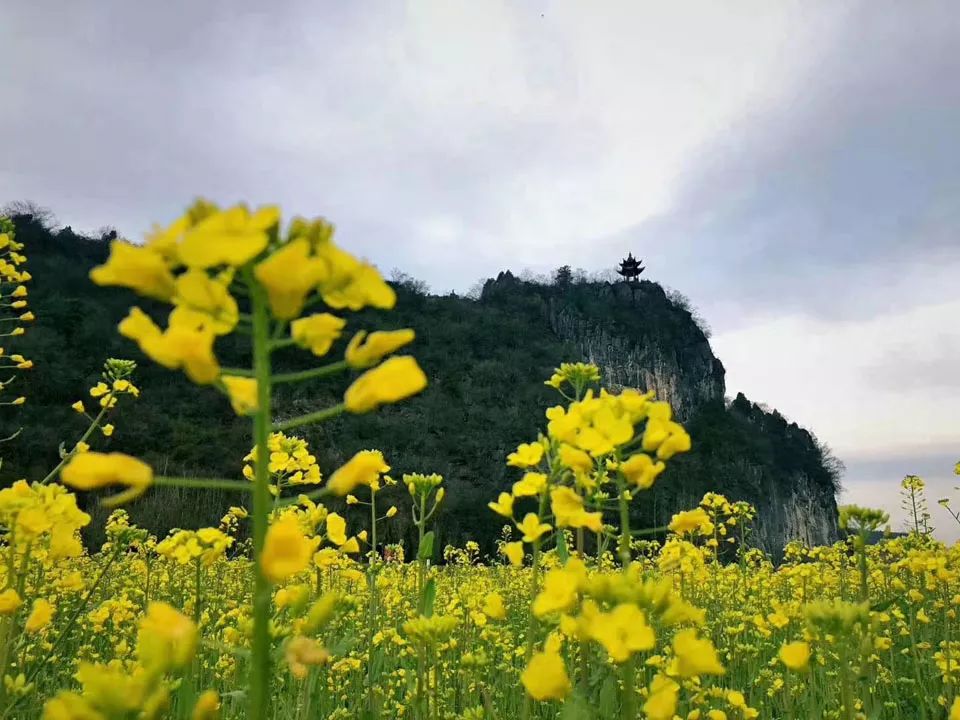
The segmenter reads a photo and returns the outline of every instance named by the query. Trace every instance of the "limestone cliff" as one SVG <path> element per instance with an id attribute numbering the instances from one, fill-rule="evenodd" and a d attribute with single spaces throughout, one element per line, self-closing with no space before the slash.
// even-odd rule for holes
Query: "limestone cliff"
<path id="1" fill-rule="evenodd" d="M 553 333 L 573 349 L 575 359 L 596 363 L 601 369 L 605 385 L 617 388 L 625 386 L 656 390 L 657 396 L 670 402 L 679 418 L 690 425 L 695 451 L 673 464 L 665 482 L 659 486 L 642 521 L 660 525 L 671 512 L 692 506 L 707 490 L 725 493 L 731 499 L 746 499 L 759 507 L 754 541 L 776 556 L 788 540 L 799 539 L 810 544 L 829 544 L 837 539 L 836 512 L 837 471 L 834 460 L 809 432 L 740 396 L 733 402 L 725 402 L 724 366 L 714 355 L 707 337 L 688 309 L 670 298 L 656 282 L 644 281 L 633 287 L 625 283 L 584 283 L 565 286 L 538 286 L 523 282 L 506 272 L 487 282 L 482 300 L 504 304 L 523 296 L 539 298 L 541 312 Z"/>

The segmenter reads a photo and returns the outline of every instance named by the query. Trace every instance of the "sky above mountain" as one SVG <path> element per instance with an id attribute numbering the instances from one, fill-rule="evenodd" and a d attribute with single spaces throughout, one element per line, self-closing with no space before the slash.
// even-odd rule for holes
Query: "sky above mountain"
<path id="1" fill-rule="evenodd" d="M 435 292 L 465 291 L 477 280 L 507 268 L 545 273 L 562 264 L 607 271 L 629 250 L 646 260 L 648 276 L 688 295 L 714 329 L 713 347 L 726 366 L 728 386 L 814 430 L 847 464 L 845 500 L 884 505 L 897 517 L 896 482 L 907 473 L 926 474 L 933 501 L 953 491 L 953 461 L 960 458 L 960 117 L 960 16 L 952 2 L 745 2 L 732 6 L 705 2 L 436 2 L 380 3 L 210 1 L 150 3 L 37 0 L 5 8 L 0 26 L 2 111 L 0 115 L 0 202 L 25 198 L 53 209 L 60 223 L 88 232 L 109 224 L 135 240 L 154 222 L 170 220 L 197 194 L 222 202 L 280 203 L 287 213 L 322 214 L 337 222 L 340 241 L 386 270 L 396 266 L 428 282 Z M 935 507 L 940 535 L 960 536 L 960 527 Z"/>

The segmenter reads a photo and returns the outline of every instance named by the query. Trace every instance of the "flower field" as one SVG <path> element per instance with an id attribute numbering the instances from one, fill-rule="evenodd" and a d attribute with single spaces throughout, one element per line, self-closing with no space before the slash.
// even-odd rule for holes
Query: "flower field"
<path id="1" fill-rule="evenodd" d="M 890 518 L 880 511 L 852 506 L 840 508 L 842 540 L 829 548 L 790 543 L 777 565 L 751 541 L 756 509 L 713 492 L 657 530 L 631 527 L 631 511 L 655 483 L 670 483 L 670 461 L 696 443 L 655 394 L 630 388 L 605 389 L 596 366 L 564 363 L 546 382 L 558 393 L 539 434 L 523 440 L 505 459 L 517 480 L 478 510 L 503 529 L 496 557 L 481 557 L 477 545 L 440 548 L 435 543 L 436 514 L 446 498 L 443 478 L 431 473 L 391 476 L 390 459 L 374 449 L 359 452 L 340 468 L 322 469 L 297 429 L 346 413 L 365 414 L 420 392 L 429 379 L 411 355 L 394 355 L 415 341 L 412 330 L 356 332 L 343 347 L 347 311 L 394 306 L 394 292 L 374 268 L 335 245 L 328 222 L 296 218 L 283 229 L 277 209 L 220 208 L 200 201 L 172 225 L 152 231 L 143 246 L 114 241 L 108 262 L 90 273 L 93 283 L 121 286 L 172 307 L 164 325 L 136 306 L 118 327 L 153 362 L 186 375 L 204 392 L 220 392 L 236 413 L 250 418 L 251 446 L 241 478 L 166 477 L 134 456 L 97 451 L 98 439 L 114 435 L 123 403 L 149 402 L 149 388 L 138 388 L 133 361 L 107 359 L 101 379 L 72 405 L 85 430 L 63 444 L 60 463 L 44 477 L 18 480 L 1 490 L 0 719 L 113 720 L 140 718 L 407 718 L 426 719 L 599 718 L 699 719 L 862 718 L 960 720 L 960 546 L 947 547 L 931 538 L 922 479 L 907 477 L 902 488 L 912 512 L 912 533 L 876 541 Z M 136 498 L 171 487 L 220 488 L 244 493 L 249 502 L 225 509 L 219 527 L 175 529 L 160 539 L 134 525 Z M 0 219 L 1 289 L 11 345 L 31 321 L 26 254 L 11 223 Z M 320 377 L 344 384 L 342 403 L 278 421 L 271 402 L 276 385 Z M 408 552 L 380 541 L 377 533 L 401 513 L 413 519 L 418 541 Z M 85 547 L 80 539 L 94 501 L 112 507 L 102 548 Z M 249 367 L 225 368 L 218 361 L 215 342 L 229 334 L 249 345 Z M 281 351 L 298 350 L 324 359 L 336 349 L 339 356 L 307 371 L 283 372 Z M 42 363 L 0 351 L 0 362 L 12 372 L 42 372 Z M 29 398 L 5 401 L 12 413 Z M 323 503 L 339 497 L 336 513 Z"/>

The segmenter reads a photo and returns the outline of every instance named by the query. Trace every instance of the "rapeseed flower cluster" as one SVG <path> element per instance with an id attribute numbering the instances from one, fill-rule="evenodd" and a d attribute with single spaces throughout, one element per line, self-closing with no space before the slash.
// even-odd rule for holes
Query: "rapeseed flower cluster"
<path id="1" fill-rule="evenodd" d="M 501 717 L 723 720 L 793 718 L 960 718 L 960 547 L 935 542 L 924 514 L 923 481 L 911 475 L 902 487 L 917 511 L 910 534 L 875 541 L 888 519 L 882 511 L 845 505 L 838 514 L 844 538 L 828 548 L 791 542 L 776 563 L 752 539 L 763 520 L 750 503 L 711 492 L 650 535 L 638 537 L 630 513 L 656 482 L 669 482 L 668 464 L 693 444 L 668 404 L 639 389 L 602 389 L 600 369 L 587 363 L 563 364 L 547 382 L 564 400 L 546 411 L 544 431 L 507 455 L 516 475 L 488 507 L 508 525 L 492 558 L 475 543 L 440 549 L 438 515 L 448 491 L 443 476 L 428 472 L 390 476 L 392 458 L 367 448 L 326 472 L 296 429 L 347 412 L 366 412 L 421 390 L 426 380 L 413 358 L 390 356 L 414 340 L 412 330 L 359 332 L 347 340 L 342 310 L 393 306 L 393 291 L 373 268 L 333 245 L 329 223 L 296 219 L 282 232 L 276 209 L 219 208 L 201 201 L 170 226 L 152 231 L 143 247 L 117 242 L 93 281 L 127 287 L 172 307 L 163 324 L 134 308 L 120 327 L 153 361 L 221 391 L 236 413 L 252 419 L 252 448 L 236 478 L 166 477 L 136 457 L 95 449 L 124 436 L 118 407 L 141 396 L 131 362 L 109 359 L 99 381 L 71 406 L 87 428 L 62 446 L 60 462 L 42 480 L 17 480 L 0 493 L 0 718 L 41 717 L 48 720 L 375 718 L 477 720 Z M 105 544 L 95 549 L 80 536 L 92 524 L 90 505 L 73 494 L 115 487 L 123 489 L 101 501 L 116 506 L 157 487 L 217 489 L 243 494 L 245 501 L 227 509 L 217 527 L 176 529 L 156 538 L 117 508 L 105 522 Z M 272 389 L 278 384 L 358 371 L 339 404 L 282 420 L 274 415 Z M 306 371 L 278 372 L 272 354 L 292 346 L 324 358 L 343 342 L 342 358 Z M 252 368 L 223 368 L 216 356 L 216 339 L 239 331 L 250 336 Z M 0 224 L 2 279 L 17 284 L 28 280 L 8 226 Z M 418 539 L 405 564 L 403 547 L 384 544 L 384 526 L 411 521 Z"/>

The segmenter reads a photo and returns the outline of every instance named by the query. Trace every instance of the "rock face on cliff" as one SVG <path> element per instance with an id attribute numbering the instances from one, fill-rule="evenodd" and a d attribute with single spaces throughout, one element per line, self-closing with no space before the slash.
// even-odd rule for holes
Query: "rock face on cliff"
<path id="1" fill-rule="evenodd" d="M 656 489 L 645 520 L 659 526 L 674 511 L 694 505 L 704 491 L 722 492 L 732 500 L 746 499 L 759 507 L 754 542 L 776 556 L 787 541 L 798 539 L 810 544 L 826 544 L 837 540 L 836 508 L 837 468 L 834 460 L 809 432 L 740 396 L 730 404 L 725 402 L 724 366 L 713 354 L 708 338 L 682 303 L 670 298 L 658 284 L 644 280 L 635 286 L 624 283 L 584 283 L 565 287 L 529 285 L 504 272 L 486 284 L 481 301 L 501 304 L 531 293 L 543 299 L 542 311 L 552 333 L 575 349 L 575 359 L 596 363 L 601 369 L 605 385 L 615 388 L 627 386 L 656 391 L 658 397 L 669 401 L 680 419 L 690 425 L 694 440 L 694 452 L 671 465 L 670 478 Z"/>

